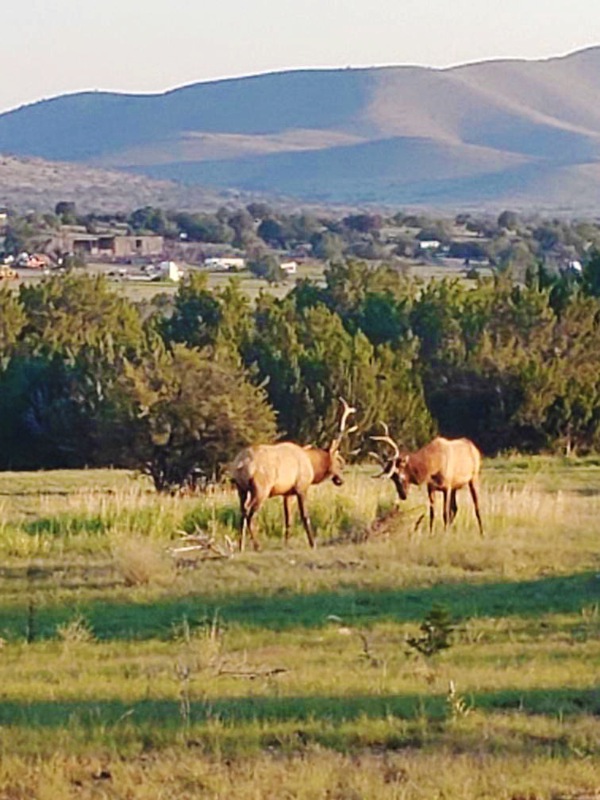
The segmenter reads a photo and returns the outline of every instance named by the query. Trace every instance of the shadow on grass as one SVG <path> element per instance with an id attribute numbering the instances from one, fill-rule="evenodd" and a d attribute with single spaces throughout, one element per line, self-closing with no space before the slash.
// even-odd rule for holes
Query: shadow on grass
<path id="1" fill-rule="evenodd" d="M 127 704 L 118 700 L 90 700 L 21 702 L 0 700 L 0 726 L 19 725 L 54 728 L 75 724 L 82 727 L 115 726 L 125 719 L 136 727 L 151 724 L 166 729 L 180 727 L 184 724 L 216 722 L 232 726 L 248 723 L 300 723 L 318 720 L 329 725 L 337 725 L 362 719 L 389 720 L 396 718 L 410 721 L 419 719 L 434 723 L 443 721 L 448 715 L 448 706 L 444 695 L 389 695 L 273 697 L 243 696 L 194 701 L 193 696 L 183 718 L 181 703 L 176 700 L 146 700 Z M 509 690 L 469 695 L 467 699 L 472 708 L 487 712 L 512 710 L 531 715 L 542 715 L 552 717 L 579 714 L 600 715 L 600 687 L 595 689 Z"/>
<path id="2" fill-rule="evenodd" d="M 359 587 L 309 594 L 280 593 L 275 595 L 192 595 L 174 598 L 162 598 L 150 603 L 138 603 L 131 601 L 82 601 L 77 607 L 77 613 L 85 618 L 99 640 L 172 639 L 174 627 L 180 625 L 184 617 L 191 628 L 209 624 L 217 615 L 222 624 L 257 629 L 284 630 L 322 627 L 331 623 L 331 617 L 346 624 L 368 625 L 376 622 L 389 621 L 398 622 L 421 621 L 435 603 L 445 606 L 455 619 L 517 616 L 534 619 L 542 615 L 562 613 L 579 613 L 584 607 L 600 602 L 600 576 L 595 573 L 548 577 L 533 581 L 475 584 L 445 584 L 407 589 L 371 591 Z M 27 634 L 30 640 L 55 637 L 57 626 L 73 617 L 74 608 L 48 604 L 38 606 L 25 594 L 22 602 L 0 608 L 0 636 L 10 640 L 20 640 Z"/>

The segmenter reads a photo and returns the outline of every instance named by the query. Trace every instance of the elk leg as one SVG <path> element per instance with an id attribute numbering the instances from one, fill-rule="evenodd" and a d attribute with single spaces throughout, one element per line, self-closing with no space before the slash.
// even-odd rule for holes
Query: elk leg
<path id="1" fill-rule="evenodd" d="M 428 485 L 427 489 L 428 493 L 429 507 L 429 529 L 430 535 L 433 531 L 433 527 L 435 514 L 434 501 L 435 503 L 435 487 L 432 485 Z"/>
<path id="2" fill-rule="evenodd" d="M 449 524 L 451 525 L 456 517 L 458 508 L 457 509 L 456 491 L 454 488 L 450 493 L 450 507 Z"/>
<path id="3" fill-rule="evenodd" d="M 238 545 L 239 551 L 242 552 L 245 548 L 245 537 L 247 522 L 247 510 L 246 505 L 249 492 L 239 489 L 238 492 L 240 503 L 240 508 L 241 516 L 239 532 Z"/>
<path id="4" fill-rule="evenodd" d="M 446 529 L 449 523 L 450 511 L 450 493 L 448 489 L 442 489 L 443 505 L 443 517 L 444 529 Z"/>
<path id="5" fill-rule="evenodd" d="M 306 532 L 310 547 L 315 549 L 315 541 L 313 532 L 311 527 L 311 523 L 305 508 L 305 497 L 301 494 L 297 495 L 299 509 L 302 521 Z"/>
<path id="6" fill-rule="evenodd" d="M 285 543 L 287 547 L 290 531 L 290 497 L 286 495 L 283 497 L 284 513 L 285 539 Z"/>
<path id="7" fill-rule="evenodd" d="M 255 514 L 259 509 L 260 503 L 253 501 L 247 515 L 247 529 L 249 534 L 252 541 L 253 547 L 255 551 L 259 551 L 260 546 L 254 534 L 252 526 L 252 520 Z"/>
<path id="8" fill-rule="evenodd" d="M 241 505 L 242 517 L 240 532 L 239 546 L 240 552 L 244 550 L 245 546 L 245 532 L 248 531 L 255 550 L 260 549 L 258 542 L 254 534 L 252 526 L 252 520 L 254 516 L 259 509 L 261 504 L 261 499 L 254 494 L 249 488 L 248 490 L 239 492 Z"/>
<path id="9" fill-rule="evenodd" d="M 483 537 L 484 535 L 482 523 L 479 506 L 478 486 L 476 480 L 469 481 L 469 488 L 473 502 L 476 516 L 478 522 L 480 535 Z"/>

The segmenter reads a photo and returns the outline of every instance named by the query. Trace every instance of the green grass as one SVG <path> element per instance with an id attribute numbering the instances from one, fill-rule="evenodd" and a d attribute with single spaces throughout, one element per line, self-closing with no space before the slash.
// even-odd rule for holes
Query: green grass
<path id="1" fill-rule="evenodd" d="M 289 548 L 283 547 L 281 500 L 268 500 L 257 521 L 263 551 L 209 559 L 199 552 L 172 554 L 182 532 L 210 534 L 224 549 L 239 521 L 235 496 L 227 490 L 202 498 L 156 497 L 145 480 L 119 471 L 0 473 L 0 754 L 0 798 L 184 798 L 188 797 L 393 798 L 573 798 L 600 789 L 600 555 L 596 528 L 600 503 L 599 460 L 512 457 L 486 462 L 481 496 L 486 537 L 479 536 L 467 493 L 460 493 L 458 521 L 452 531 L 414 532 L 414 524 L 425 505 L 424 494 L 415 489 L 396 513 L 391 483 L 371 480 L 372 468 L 351 469 L 344 487 L 316 486 L 308 502 L 321 545 L 311 552 L 298 523 Z M 434 605 L 447 609 L 455 626 L 450 649 L 426 659 L 407 644 Z"/>

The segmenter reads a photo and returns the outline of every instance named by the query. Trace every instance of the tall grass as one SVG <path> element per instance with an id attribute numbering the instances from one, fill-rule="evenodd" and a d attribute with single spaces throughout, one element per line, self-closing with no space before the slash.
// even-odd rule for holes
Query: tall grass
<path id="1" fill-rule="evenodd" d="M 118 472 L 0 476 L 0 685 L 0 798 L 81 797 L 178 797 L 404 798 L 443 797 L 554 800 L 600 789 L 600 694 L 600 595 L 597 523 L 600 501 L 600 470 L 593 462 L 508 459 L 487 466 L 481 495 L 485 537 L 479 536 L 468 492 L 460 492 L 456 526 L 443 532 L 439 504 L 434 532 L 416 521 L 427 510 L 424 490 L 412 489 L 407 502 L 398 504 L 390 481 L 373 481 L 367 468 L 351 470 L 343 489 L 328 484 L 313 488 L 308 503 L 320 546 L 311 551 L 297 519 L 289 547 L 282 542 L 283 514 L 279 498 L 267 501 L 256 522 L 263 550 L 208 560 L 202 551 L 173 556 L 170 552 L 181 533 L 204 533 L 220 542 L 235 536 L 239 518 L 236 495 L 226 490 L 194 499 L 156 496 L 145 483 Z M 445 607 L 456 625 L 450 648 L 436 656 L 422 657 L 407 645 L 434 604 Z"/>
<path id="2" fill-rule="evenodd" d="M 374 481 L 365 470 L 353 470 L 341 490 L 328 483 L 311 489 L 308 509 L 321 545 L 390 541 L 402 550 L 402 559 L 419 565 L 452 568 L 474 572 L 494 570 L 505 576 L 524 574 L 535 562 L 536 570 L 568 570 L 584 556 L 590 568 L 596 563 L 593 525 L 600 509 L 600 495 L 580 490 L 547 490 L 536 477 L 516 485 L 510 480 L 511 466 L 494 474 L 481 493 L 485 535 L 481 540 L 477 533 L 470 497 L 465 489 L 459 496 L 459 513 L 453 529 L 443 532 L 439 497 L 433 536 L 429 536 L 426 518 L 415 532 L 415 523 L 427 509 L 424 490 L 413 488 L 406 503 L 397 502 L 391 481 Z M 148 539 L 165 546 L 183 533 L 206 533 L 218 542 L 237 538 L 239 515 L 237 496 L 225 488 L 212 495 L 187 500 L 151 493 L 146 482 L 121 479 L 108 493 L 82 487 L 65 494 L 38 494 L 36 509 L 31 509 L 31 495 L 27 495 L 24 510 L 17 496 L 10 504 L 4 498 L 0 527 L 0 554 L 6 558 L 26 559 L 37 558 L 109 557 L 125 547 L 125 541 Z M 282 500 L 274 498 L 266 502 L 256 519 L 257 536 L 265 549 L 282 548 L 283 522 Z M 305 537 L 296 512 L 290 549 L 305 549 Z M 29 476 L 30 484 L 43 489 L 41 477 Z"/>

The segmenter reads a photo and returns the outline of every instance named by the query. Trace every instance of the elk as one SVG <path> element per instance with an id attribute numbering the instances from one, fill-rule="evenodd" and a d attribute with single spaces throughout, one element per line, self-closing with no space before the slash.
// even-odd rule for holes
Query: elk
<path id="1" fill-rule="evenodd" d="M 452 523 L 457 513 L 456 492 L 468 484 L 481 536 L 483 536 L 483 529 L 479 506 L 479 497 L 478 484 L 481 460 L 480 452 L 473 442 L 467 438 L 449 439 L 442 437 L 437 437 L 416 452 L 410 453 L 401 453 L 397 443 L 391 438 L 387 425 L 383 423 L 385 436 L 371 436 L 373 440 L 384 442 L 393 448 L 393 455 L 385 461 L 379 458 L 378 454 L 373 453 L 381 462 L 383 470 L 377 477 L 387 476 L 393 481 L 400 499 L 406 500 L 410 484 L 419 485 L 426 483 L 429 503 L 429 529 L 431 534 L 433 528 L 435 512 L 434 505 L 435 491 L 443 493 L 443 519 L 445 528 Z"/>
<path id="2" fill-rule="evenodd" d="M 343 436 L 356 430 L 356 426 L 346 430 L 348 419 L 356 410 L 341 397 L 342 411 L 338 435 L 326 450 L 312 446 L 303 446 L 288 441 L 272 444 L 258 444 L 243 449 L 234 459 L 231 469 L 231 476 L 239 495 L 241 511 L 241 522 L 239 536 L 239 550 L 244 550 L 246 528 L 250 536 L 255 550 L 260 549 L 253 530 L 253 518 L 267 498 L 277 496 L 283 497 L 284 511 L 285 541 L 287 545 L 290 528 L 290 497 L 296 496 L 303 525 L 311 548 L 315 548 L 315 539 L 312 527 L 306 508 L 306 498 L 309 487 L 330 478 L 337 487 L 343 484 L 342 471 L 345 462 L 339 450 Z"/>

